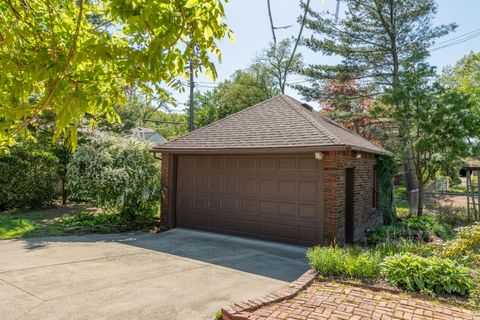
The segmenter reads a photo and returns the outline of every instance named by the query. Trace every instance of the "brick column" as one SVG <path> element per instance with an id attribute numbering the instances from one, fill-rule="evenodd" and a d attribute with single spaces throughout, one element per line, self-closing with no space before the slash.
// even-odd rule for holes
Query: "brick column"
<path id="1" fill-rule="evenodd" d="M 334 240 L 342 244 L 344 238 L 343 226 L 344 222 L 344 204 L 345 200 L 344 183 L 344 168 L 340 158 L 343 156 L 343 152 L 338 152 L 333 151 L 329 152 L 326 152 L 323 160 L 324 170 L 324 245 L 330 245 Z"/>

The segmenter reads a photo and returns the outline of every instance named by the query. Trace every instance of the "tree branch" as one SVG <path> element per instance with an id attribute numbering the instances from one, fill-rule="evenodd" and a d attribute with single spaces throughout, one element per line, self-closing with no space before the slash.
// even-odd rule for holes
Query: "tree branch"
<path id="1" fill-rule="evenodd" d="M 269 17 L 272 34 L 274 45 L 275 47 L 277 43 L 277 41 L 275 33 L 275 29 L 273 21 L 272 13 L 271 9 L 271 5 L 270 0 L 267 0 L 267 4 Z"/>
<path id="2" fill-rule="evenodd" d="M 79 0 L 79 12 L 77 18 L 77 23 L 75 29 L 75 33 L 73 38 L 72 45 L 69 51 L 65 62 L 56 79 L 54 80 L 52 85 L 46 96 L 39 104 L 35 109 L 29 119 L 25 120 L 14 130 L 14 134 L 17 134 L 28 126 L 40 113 L 47 105 L 52 99 L 54 94 L 58 87 L 61 79 L 62 79 L 67 69 L 69 64 L 73 57 L 76 50 L 77 46 L 78 37 L 80 32 L 80 27 L 83 14 L 83 0 Z"/>
<path id="3" fill-rule="evenodd" d="M 281 88 L 281 92 L 284 93 L 285 89 L 286 80 L 290 66 L 293 60 L 299 43 L 301 38 L 306 21 L 307 14 L 309 10 L 310 0 L 307 0 L 307 2 L 305 6 L 304 14 L 302 20 L 299 32 L 293 49 L 290 58 L 287 63 L 285 67 L 283 78 L 283 85 Z"/>

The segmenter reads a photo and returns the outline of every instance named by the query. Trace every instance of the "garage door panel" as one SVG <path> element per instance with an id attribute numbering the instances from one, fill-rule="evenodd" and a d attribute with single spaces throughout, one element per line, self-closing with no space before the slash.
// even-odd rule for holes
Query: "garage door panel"
<path id="1" fill-rule="evenodd" d="M 277 210 L 277 208 L 276 201 L 263 200 L 259 200 L 259 214 L 267 216 L 272 216 L 276 214 Z"/>
<path id="2" fill-rule="evenodd" d="M 267 171 L 275 170 L 277 166 L 276 165 L 277 160 L 273 157 L 260 157 L 258 161 L 258 165 L 260 170 L 269 170 Z"/>
<path id="3" fill-rule="evenodd" d="M 269 193 L 276 193 L 277 191 L 277 184 L 276 180 L 270 179 L 260 179 L 259 182 L 259 190 L 260 192 L 268 194 Z"/>
<path id="4" fill-rule="evenodd" d="M 192 176 L 183 176 L 178 179 L 178 184 L 181 189 L 190 189 L 194 187 L 194 177 Z"/>
<path id="5" fill-rule="evenodd" d="M 284 238 L 295 240 L 298 238 L 298 227 L 294 225 L 284 224 L 278 224 L 277 227 L 277 234 Z"/>
<path id="6" fill-rule="evenodd" d="M 298 236 L 301 241 L 310 242 L 314 242 L 318 241 L 318 230 L 317 228 L 307 227 L 299 227 L 298 230 Z"/>
<path id="7" fill-rule="evenodd" d="M 249 199 L 241 199 L 240 202 L 240 213 L 247 214 L 256 214 L 257 212 L 257 200 Z"/>
<path id="8" fill-rule="evenodd" d="M 257 237 L 273 240 L 305 244 L 312 244 L 320 242 L 323 234 L 323 207 L 322 168 L 321 161 L 315 160 L 313 155 L 263 155 L 257 156 L 241 155 L 229 156 L 203 155 L 198 156 L 180 155 L 179 160 L 177 199 L 177 226 Z"/>
<path id="9" fill-rule="evenodd" d="M 296 207 L 296 203 L 294 202 L 278 202 L 278 214 L 279 216 L 288 217 L 295 217 L 296 215 L 297 208 Z"/>
<path id="10" fill-rule="evenodd" d="M 279 159 L 278 160 L 278 167 L 279 171 L 295 171 L 296 169 L 296 158 L 294 157 L 283 157 Z"/>
<path id="11" fill-rule="evenodd" d="M 299 218 L 310 219 L 318 219 L 319 217 L 318 206 L 319 205 L 315 204 L 300 203 L 299 205 L 298 203 L 298 216 Z"/>
<path id="12" fill-rule="evenodd" d="M 207 188 L 208 178 L 206 177 L 198 176 L 194 176 L 193 179 L 193 187 L 196 189 L 203 189 Z M 190 186 L 191 188 L 191 185 Z M 188 189 L 188 186 L 187 187 Z"/>
<path id="13" fill-rule="evenodd" d="M 240 189 L 239 187 L 239 192 L 242 193 L 251 193 L 255 194 L 257 191 L 257 179 L 253 178 L 250 178 L 246 179 L 241 179 L 239 183 Z"/>
<path id="14" fill-rule="evenodd" d="M 209 164 L 210 162 L 209 169 L 212 170 L 217 170 L 224 169 L 225 165 L 225 157 L 221 156 L 212 156 L 208 158 L 210 159 Z"/>
<path id="15" fill-rule="evenodd" d="M 227 211 L 234 211 L 234 212 L 238 211 L 238 199 L 230 198 L 225 198 L 223 202 L 223 209 Z"/>
<path id="16" fill-rule="evenodd" d="M 256 221 L 242 220 L 244 221 L 239 221 L 239 223 L 237 225 L 238 229 L 237 231 L 241 232 L 241 233 L 253 235 L 258 234 L 258 224 Z"/>
<path id="17" fill-rule="evenodd" d="M 202 209 L 207 208 L 208 198 L 205 196 L 200 196 L 196 195 L 198 196 L 194 196 L 193 207 L 195 209 Z"/>
<path id="18" fill-rule="evenodd" d="M 239 168 L 239 158 L 235 156 L 227 156 L 225 159 L 225 166 L 227 170 L 230 170 L 235 169 L 235 170 Z"/>
<path id="19" fill-rule="evenodd" d="M 259 224 L 259 231 L 261 235 L 272 236 L 274 236 L 276 233 L 276 225 L 275 223 L 261 222 Z"/>
<path id="20" fill-rule="evenodd" d="M 313 172 L 317 171 L 319 161 L 313 158 L 299 158 L 298 163 L 298 168 L 300 171 L 304 171 Z"/>
<path id="21" fill-rule="evenodd" d="M 204 156 L 200 157 L 196 156 L 194 161 L 195 165 L 195 169 L 205 169 L 209 168 L 209 164 L 210 158 L 209 156 Z"/>

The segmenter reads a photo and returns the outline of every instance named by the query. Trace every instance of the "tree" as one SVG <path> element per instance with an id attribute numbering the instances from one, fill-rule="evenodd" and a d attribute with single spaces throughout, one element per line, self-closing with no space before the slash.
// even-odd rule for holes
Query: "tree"
<path id="1" fill-rule="evenodd" d="M 270 43 L 266 49 L 256 58 L 256 62 L 264 67 L 273 78 L 275 81 L 275 85 L 283 94 L 289 79 L 287 79 L 289 72 L 296 72 L 302 68 L 303 64 L 303 56 L 299 53 L 293 53 L 292 44 L 291 39 L 285 39 L 277 43 Z"/>
<path id="2" fill-rule="evenodd" d="M 321 113 L 330 118 L 340 123 L 347 128 L 357 133 L 367 139 L 379 145 L 386 145 L 386 138 L 385 130 L 390 128 L 392 124 L 388 119 L 377 119 L 372 112 L 376 96 L 369 94 L 369 88 L 360 86 L 358 81 L 352 80 L 344 82 L 328 80 L 323 87 L 319 88 L 319 95 L 318 99 L 321 109 Z"/>
<path id="3" fill-rule="evenodd" d="M 0 143 L 4 145 L 9 143 L 48 110 L 55 114 L 55 138 L 63 136 L 71 146 L 75 146 L 78 128 L 87 113 L 90 120 L 103 115 L 110 121 L 118 119 L 113 106 L 124 103 L 129 88 L 137 88 L 146 93 L 169 99 L 164 85 L 179 88 L 181 81 L 177 78 L 186 76 L 185 66 L 192 60 L 195 66 L 215 78 L 216 72 L 210 54 L 221 56 L 216 41 L 231 33 L 224 22 L 224 14 L 222 2 L 214 0 L 174 0 L 134 2 L 122 0 L 112 0 L 105 2 L 78 0 L 32 0 L 27 2 L 19 0 L 5 0 L 0 5 L 2 23 L 0 27 L 0 63 L 2 70 L 0 77 Z"/>
<path id="4" fill-rule="evenodd" d="M 404 100 L 405 104 L 400 105 L 398 110 L 392 113 L 392 117 L 402 117 L 395 120 L 407 126 L 403 129 L 407 133 L 400 143 L 405 144 L 413 150 L 416 173 L 419 189 L 419 197 L 418 214 L 422 215 L 425 186 L 434 178 L 437 173 L 444 173 L 451 168 L 458 168 L 466 157 L 470 157 L 478 152 L 480 124 L 478 120 L 480 116 L 480 111 L 469 96 L 457 90 L 443 86 L 438 81 L 431 84 L 419 78 L 413 80 L 404 87 L 408 90 L 409 98 Z"/>
<path id="5" fill-rule="evenodd" d="M 313 81 L 319 82 L 335 79 L 342 81 L 358 80 L 362 85 L 370 86 L 383 102 L 390 106 L 393 112 L 400 112 L 402 106 L 410 106 L 408 91 L 403 87 L 414 77 L 428 78 L 435 73 L 425 62 L 429 54 L 428 49 L 436 39 L 447 34 L 456 28 L 454 24 L 433 27 L 432 21 L 438 8 L 434 0 L 353 0 L 347 2 L 347 8 L 344 17 L 338 20 L 326 13 L 321 13 L 311 10 L 305 26 L 313 32 L 312 37 L 303 39 L 304 44 L 315 52 L 338 56 L 342 59 L 339 65 L 311 65 L 305 68 L 302 73 Z M 395 151 L 405 160 L 407 186 L 410 191 L 417 187 L 413 149 L 404 145 Z M 408 134 L 404 121 L 409 120 L 398 116 L 398 140 L 404 140 Z M 304 86 L 303 91 L 309 98 L 316 97 L 315 86 L 309 88 Z M 419 73 L 420 68 L 423 72 Z"/>
<path id="6" fill-rule="evenodd" d="M 195 96 L 197 108 L 195 115 L 195 123 L 197 128 L 207 125 L 217 120 L 273 97 L 279 93 L 279 89 L 275 84 L 275 80 L 268 69 L 259 64 L 255 64 L 244 70 L 240 70 L 234 73 L 231 78 L 222 82 L 215 88 L 204 93 L 197 92 Z"/>
<path id="7" fill-rule="evenodd" d="M 289 73 L 297 68 L 302 59 L 301 55 L 297 54 L 296 51 L 301 40 L 304 28 L 307 20 L 307 16 L 310 6 L 310 0 L 307 0 L 306 4 L 303 4 L 303 15 L 299 19 L 300 26 L 298 34 L 296 38 L 293 38 L 294 42 L 293 48 L 290 39 L 285 39 L 278 43 L 277 44 L 276 29 L 285 29 L 292 26 L 279 27 L 274 25 L 274 24 L 270 0 L 267 0 L 267 4 L 269 19 L 273 41 L 269 46 L 264 55 L 267 59 L 266 60 L 272 68 L 271 69 L 277 80 L 281 93 L 285 93 L 285 90 Z"/>
<path id="8" fill-rule="evenodd" d="M 473 53 L 473 52 L 460 59 L 453 67 L 449 67 L 445 69 L 442 75 L 442 83 L 451 88 L 455 88 L 474 99 L 475 103 L 480 107 L 480 53 Z"/>

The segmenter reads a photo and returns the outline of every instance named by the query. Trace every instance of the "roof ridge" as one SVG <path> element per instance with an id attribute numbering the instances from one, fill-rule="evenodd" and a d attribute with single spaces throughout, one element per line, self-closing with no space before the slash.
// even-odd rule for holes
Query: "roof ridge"
<path id="1" fill-rule="evenodd" d="M 195 132 L 203 131 L 203 130 L 208 128 L 225 120 L 238 114 L 243 113 L 248 110 L 259 106 L 269 101 L 281 96 L 283 94 L 280 94 L 273 97 L 241 110 L 231 114 L 221 119 L 215 121 L 207 125 L 194 130 L 165 143 L 169 143 L 173 142 L 188 136 Z"/>
<path id="2" fill-rule="evenodd" d="M 312 124 L 312 126 L 316 129 L 321 133 L 325 135 L 330 139 L 332 143 L 342 144 L 346 143 L 337 137 L 327 129 L 320 126 L 320 125 L 316 119 L 315 119 L 310 115 L 305 112 L 299 110 L 297 105 L 289 99 L 294 99 L 288 96 L 289 95 L 282 94 L 282 98 L 291 106 L 295 109 L 294 110 L 302 116 L 308 121 Z"/>

